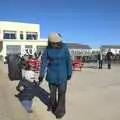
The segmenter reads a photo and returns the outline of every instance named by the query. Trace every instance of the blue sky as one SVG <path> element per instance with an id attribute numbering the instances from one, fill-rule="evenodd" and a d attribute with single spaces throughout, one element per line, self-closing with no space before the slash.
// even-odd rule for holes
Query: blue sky
<path id="1" fill-rule="evenodd" d="M 35 23 L 39 23 L 41 26 L 41 36 L 42 38 L 46 38 L 49 32 L 51 32 L 56 31 L 61 33 L 63 37 L 65 42 L 71 42 L 87 44 L 91 45 L 93 47 L 97 47 L 103 44 L 120 44 L 120 1 L 118 0 L 0 0 L 0 20 L 17 21 Z"/>

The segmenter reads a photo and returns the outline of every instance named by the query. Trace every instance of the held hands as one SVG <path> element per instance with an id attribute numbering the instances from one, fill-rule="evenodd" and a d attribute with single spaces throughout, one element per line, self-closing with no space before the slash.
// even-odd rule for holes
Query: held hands
<path id="1" fill-rule="evenodd" d="M 39 82 L 42 82 L 44 77 L 43 76 L 39 76 L 38 78 Z"/>
<path id="2" fill-rule="evenodd" d="M 70 80 L 71 79 L 71 75 L 69 76 L 67 76 L 67 80 Z"/>

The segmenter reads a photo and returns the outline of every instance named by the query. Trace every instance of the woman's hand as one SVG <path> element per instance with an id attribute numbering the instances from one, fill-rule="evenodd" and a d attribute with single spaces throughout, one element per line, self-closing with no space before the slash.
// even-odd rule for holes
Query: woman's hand
<path id="1" fill-rule="evenodd" d="M 39 76 L 38 78 L 39 82 L 42 82 L 44 77 L 43 76 Z"/>

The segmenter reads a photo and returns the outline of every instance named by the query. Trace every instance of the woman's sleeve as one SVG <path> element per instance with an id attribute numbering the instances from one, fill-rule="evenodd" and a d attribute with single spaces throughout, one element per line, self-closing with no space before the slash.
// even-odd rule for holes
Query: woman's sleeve
<path id="1" fill-rule="evenodd" d="M 47 57 L 48 59 L 47 54 L 47 50 L 46 48 L 42 55 L 40 63 L 40 76 L 44 77 L 46 66 L 47 68 L 48 62 L 48 61 Z"/>
<path id="2" fill-rule="evenodd" d="M 67 70 L 67 76 L 71 76 L 72 74 L 72 62 L 70 54 L 68 49 L 67 46 L 65 50 L 66 52 L 66 58 Z"/>

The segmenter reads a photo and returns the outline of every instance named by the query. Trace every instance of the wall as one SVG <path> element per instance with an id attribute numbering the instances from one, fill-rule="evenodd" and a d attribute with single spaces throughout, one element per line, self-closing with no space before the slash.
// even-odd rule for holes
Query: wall
<path id="1" fill-rule="evenodd" d="M 26 23 L 14 22 L 0 21 L 0 39 L 3 39 L 3 30 L 8 30 L 17 31 L 17 39 L 19 39 L 20 30 L 21 32 L 22 30 L 25 35 L 25 32 L 37 32 L 38 34 L 38 39 L 40 39 L 40 26 L 41 25 L 37 24 Z"/>
<path id="2" fill-rule="evenodd" d="M 81 49 L 83 48 L 79 49 L 81 48 L 77 49 L 72 48 L 70 49 L 69 49 L 71 56 L 72 59 L 75 59 L 76 56 L 80 56 L 89 55 L 91 51 L 90 49 Z"/>
<path id="3" fill-rule="evenodd" d="M 120 53 L 120 49 L 115 48 L 117 49 L 114 48 L 112 48 L 110 49 L 113 54 L 119 54 Z M 107 53 L 109 49 L 110 48 L 105 48 L 104 51 L 104 53 Z"/>
<path id="4" fill-rule="evenodd" d="M 47 46 L 47 41 L 43 41 L 39 40 L 40 41 L 36 40 L 38 41 L 30 40 L 10 40 L 12 41 L 8 40 L 4 40 L 3 44 L 3 48 L 2 55 L 3 53 L 3 57 L 4 59 L 7 53 L 7 51 L 6 46 L 9 45 L 20 45 L 21 47 L 21 52 L 23 56 L 26 52 L 25 51 L 25 45 L 32 45 L 33 46 L 32 51 L 33 49 L 33 53 L 38 49 L 35 47 L 40 46 Z"/>

